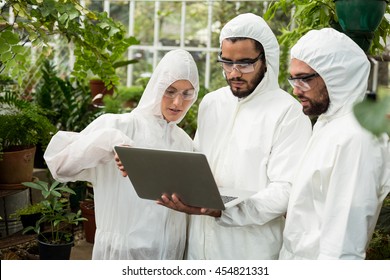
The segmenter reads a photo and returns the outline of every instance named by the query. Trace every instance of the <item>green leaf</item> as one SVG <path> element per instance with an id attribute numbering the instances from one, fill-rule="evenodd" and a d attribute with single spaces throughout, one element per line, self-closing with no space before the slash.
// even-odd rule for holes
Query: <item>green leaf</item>
<path id="1" fill-rule="evenodd" d="M 10 50 L 10 46 L 7 44 L 3 42 L 0 42 L 0 53 L 4 53 Z"/>
<path id="2" fill-rule="evenodd" d="M 12 52 L 16 54 L 23 53 L 26 51 L 25 47 L 20 45 L 16 45 L 12 46 Z"/>
<path id="3" fill-rule="evenodd" d="M 113 64 L 113 67 L 116 68 L 126 66 L 130 64 L 133 64 L 138 62 L 138 60 L 134 59 L 133 60 L 119 61 Z"/>
<path id="4" fill-rule="evenodd" d="M 68 15 L 64 13 L 65 14 L 63 14 L 58 18 L 60 19 L 58 19 L 61 24 L 66 24 L 64 23 L 68 20 L 69 16 Z"/>
<path id="5" fill-rule="evenodd" d="M 50 191 L 51 195 L 52 195 L 56 197 L 61 197 L 61 193 L 55 190 L 52 190 Z"/>
<path id="6" fill-rule="evenodd" d="M 97 25 L 102 29 L 109 29 L 110 27 L 110 25 L 108 23 L 104 22 L 101 23 Z"/>
<path id="7" fill-rule="evenodd" d="M 7 43 L 11 45 L 15 45 L 19 43 L 19 35 L 15 33 L 8 30 L 2 32 L 2 38 L 4 38 Z"/>
<path id="8" fill-rule="evenodd" d="M 120 29 L 115 27 L 111 27 L 109 31 L 109 35 L 110 37 L 115 35 L 116 34 L 120 32 Z"/>
<path id="9" fill-rule="evenodd" d="M 10 51 L 9 51 L 2 53 L 0 57 L 2 58 L 0 60 L 3 61 L 7 61 L 11 59 L 12 59 L 13 55 L 14 54 Z"/>
<path id="10" fill-rule="evenodd" d="M 52 183 L 51 188 L 54 189 L 58 187 L 56 186 L 58 186 L 62 183 L 58 181 L 56 181 Z"/>
<path id="11" fill-rule="evenodd" d="M 390 96 L 388 96 L 379 101 L 365 100 L 359 103 L 354 106 L 354 113 L 357 119 L 361 126 L 370 131 L 375 135 L 379 135 L 383 133 L 390 133 Z"/>
<path id="12" fill-rule="evenodd" d="M 70 188 L 66 186 L 63 186 L 57 189 L 59 190 L 70 193 L 70 194 L 74 194 L 74 195 L 76 194 L 73 189 Z"/>
<path id="13" fill-rule="evenodd" d="M 45 190 L 45 189 L 44 185 L 34 182 L 23 182 L 22 185 L 35 189 L 40 190 Z"/>

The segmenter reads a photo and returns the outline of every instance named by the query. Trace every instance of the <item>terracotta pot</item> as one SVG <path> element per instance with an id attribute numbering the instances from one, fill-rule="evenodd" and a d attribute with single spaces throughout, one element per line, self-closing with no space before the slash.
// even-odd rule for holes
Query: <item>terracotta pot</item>
<path id="1" fill-rule="evenodd" d="M 94 202 L 89 200 L 85 200 L 80 202 L 80 207 L 82 214 L 84 218 L 88 219 L 87 221 L 83 221 L 83 225 L 85 234 L 86 241 L 90 243 L 94 243 L 94 239 L 96 230 L 95 213 L 94 208 Z"/>
<path id="2" fill-rule="evenodd" d="M 109 91 L 106 87 L 103 81 L 101 80 L 90 80 L 90 85 L 91 95 L 93 100 L 93 104 L 97 106 L 103 106 L 103 98 L 105 94 L 113 95 L 114 90 L 113 86 Z"/>
<path id="3" fill-rule="evenodd" d="M 0 161 L 0 189 L 26 188 L 20 185 L 23 182 L 31 182 L 33 177 L 34 159 L 36 147 L 27 149 L 18 151 L 4 152 Z"/>

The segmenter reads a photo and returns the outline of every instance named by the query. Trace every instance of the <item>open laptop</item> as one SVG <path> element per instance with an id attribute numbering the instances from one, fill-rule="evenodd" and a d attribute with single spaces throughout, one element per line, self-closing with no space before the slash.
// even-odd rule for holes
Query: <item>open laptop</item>
<path id="1" fill-rule="evenodd" d="M 156 200 L 161 198 L 161 195 L 165 193 L 169 195 L 176 193 L 183 203 L 192 206 L 223 210 L 227 208 L 235 205 L 246 199 L 256 192 L 251 191 L 222 188 L 218 188 L 213 176 L 206 157 L 204 154 L 193 152 L 174 151 L 117 146 L 116 145 L 115 150 L 119 157 L 138 196 L 145 199 Z"/>

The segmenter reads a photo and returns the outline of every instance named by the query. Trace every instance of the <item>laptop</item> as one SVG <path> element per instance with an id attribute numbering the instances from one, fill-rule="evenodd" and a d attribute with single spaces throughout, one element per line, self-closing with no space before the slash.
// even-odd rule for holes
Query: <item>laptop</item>
<path id="1" fill-rule="evenodd" d="M 119 157 L 138 196 L 144 199 L 155 200 L 160 199 L 162 194 L 170 195 L 176 193 L 182 202 L 191 206 L 222 210 L 235 205 L 256 193 L 252 191 L 224 188 L 218 188 L 205 155 L 201 153 L 194 152 L 172 151 L 155 149 L 139 148 L 124 146 L 116 146 L 115 150 Z"/>

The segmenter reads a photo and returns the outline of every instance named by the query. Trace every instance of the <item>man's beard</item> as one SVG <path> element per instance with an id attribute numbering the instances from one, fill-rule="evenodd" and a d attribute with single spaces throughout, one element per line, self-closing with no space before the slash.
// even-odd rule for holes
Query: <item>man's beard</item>
<path id="1" fill-rule="evenodd" d="M 231 91 L 232 91 L 233 95 L 239 98 L 243 98 L 248 96 L 253 92 L 264 77 L 265 72 L 262 67 L 261 69 L 252 80 L 248 82 L 248 81 L 241 78 L 241 77 L 229 79 L 225 78 L 230 87 Z M 231 81 L 240 81 L 244 82 L 249 85 L 249 86 L 247 90 L 243 90 L 237 89 L 239 90 L 234 90 L 231 85 Z"/>
<path id="2" fill-rule="evenodd" d="M 330 102 L 328 94 L 326 87 L 325 87 L 320 90 L 319 95 L 320 96 L 319 100 L 308 100 L 310 104 L 309 108 L 303 110 L 303 111 L 306 115 L 313 116 L 318 116 L 324 113 L 328 110 Z"/>

